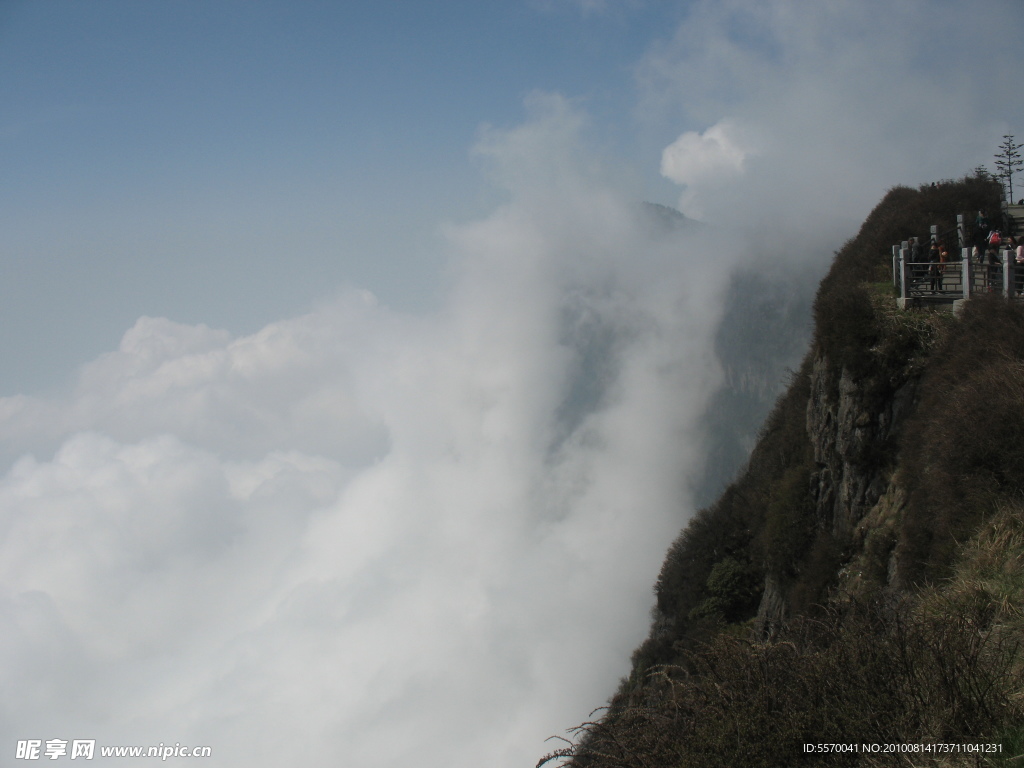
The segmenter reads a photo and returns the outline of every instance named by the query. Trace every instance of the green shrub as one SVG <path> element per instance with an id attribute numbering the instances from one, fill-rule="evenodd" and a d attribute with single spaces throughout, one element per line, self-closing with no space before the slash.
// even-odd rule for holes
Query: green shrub
<path id="1" fill-rule="evenodd" d="M 742 562 L 730 556 L 725 558 L 714 564 L 705 584 L 706 597 L 689 612 L 688 619 L 698 619 L 711 616 L 720 616 L 727 621 L 738 621 L 756 609 L 761 590 L 762 574 L 747 563 Z"/>
<path id="2" fill-rule="evenodd" d="M 764 525 L 759 543 L 768 570 L 780 575 L 791 576 L 796 575 L 796 566 L 805 555 L 814 540 L 815 532 L 814 507 L 810 493 L 810 461 L 789 468 L 782 473 L 770 489 Z"/>

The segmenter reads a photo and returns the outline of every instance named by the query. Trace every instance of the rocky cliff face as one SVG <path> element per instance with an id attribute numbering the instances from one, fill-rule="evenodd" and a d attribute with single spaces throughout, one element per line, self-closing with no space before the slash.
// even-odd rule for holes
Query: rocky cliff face
<path id="1" fill-rule="evenodd" d="M 813 453 L 813 468 L 808 482 L 817 528 L 828 535 L 846 563 L 838 578 L 841 588 L 858 593 L 868 585 L 895 588 L 895 527 L 905 497 L 895 481 L 895 442 L 905 418 L 913 411 L 919 378 L 915 376 L 899 382 L 887 396 L 879 397 L 876 382 L 857 379 L 845 368 L 836 376 L 825 356 L 819 354 L 811 363 L 806 411 L 806 429 Z M 767 573 L 757 619 L 761 628 L 777 626 L 786 618 L 787 595 L 792 585 L 775 573 Z M 865 570 L 867 561 L 874 562 L 881 556 L 887 560 L 883 573 L 876 567 Z"/>
<path id="2" fill-rule="evenodd" d="M 884 492 L 887 481 L 882 467 L 872 459 L 879 446 L 887 442 L 899 414 L 904 396 L 898 401 L 890 401 L 869 407 L 860 388 L 845 368 L 836 383 L 831 385 L 828 361 L 820 357 L 814 361 L 811 374 L 811 394 L 807 406 L 807 428 L 813 449 L 817 470 L 812 477 L 811 491 L 820 525 L 827 528 L 838 541 L 848 540 L 853 529 Z"/>
<path id="3" fill-rule="evenodd" d="M 888 395 L 880 399 L 867 393 L 864 381 L 858 381 L 844 368 L 836 382 L 832 383 L 827 359 L 819 357 L 813 362 L 807 411 L 807 428 L 814 452 L 814 460 L 818 470 L 813 474 L 811 492 L 815 502 L 818 520 L 840 541 L 848 541 L 856 527 L 889 490 L 895 450 L 894 443 L 904 420 L 913 411 L 919 378 L 914 376 L 899 382 Z"/>

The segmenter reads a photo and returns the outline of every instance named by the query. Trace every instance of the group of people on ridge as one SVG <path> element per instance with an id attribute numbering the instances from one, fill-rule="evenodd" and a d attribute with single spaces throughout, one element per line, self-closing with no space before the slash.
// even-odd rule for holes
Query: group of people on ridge
<path id="1" fill-rule="evenodd" d="M 1002 247 L 1011 251 L 1016 265 L 1014 291 L 1016 295 L 1024 295 L 1024 242 L 1018 243 L 1014 236 L 1005 236 L 998 228 L 992 228 L 983 211 L 979 211 L 975 223 L 971 261 L 984 267 L 985 287 L 990 291 L 998 287 L 1001 263 L 999 252 Z M 928 284 L 930 293 L 942 292 L 946 266 L 950 259 L 949 249 L 945 243 L 933 236 L 927 254 L 920 238 L 914 237 L 909 240 L 911 264 L 915 265 L 915 276 L 919 284 Z"/>
<path id="2" fill-rule="evenodd" d="M 1018 269 L 1014 269 L 1015 277 L 1014 295 L 1020 295 L 1024 287 L 1024 243 L 1018 243 L 1014 236 L 1004 236 L 1001 230 L 992 227 L 984 212 L 979 210 L 975 223 L 975 236 L 971 257 L 980 265 L 987 264 L 986 283 L 988 290 L 993 290 L 998 282 L 1002 262 L 998 252 L 1002 247 L 1010 252 Z"/>

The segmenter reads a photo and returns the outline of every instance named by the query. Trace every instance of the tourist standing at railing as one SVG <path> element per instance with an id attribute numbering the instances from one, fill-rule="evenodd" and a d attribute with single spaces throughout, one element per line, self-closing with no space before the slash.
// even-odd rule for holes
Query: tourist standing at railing
<path id="1" fill-rule="evenodd" d="M 997 248 L 996 246 L 990 246 L 987 251 L 988 270 L 987 271 L 987 288 L 989 292 L 993 292 L 1000 282 L 999 267 L 1001 264 Z"/>
<path id="2" fill-rule="evenodd" d="M 929 262 L 928 273 L 931 293 L 935 293 L 939 291 L 941 287 L 941 279 L 940 264 L 939 247 L 937 242 L 932 241 L 929 251 Z"/>
<path id="3" fill-rule="evenodd" d="M 946 265 L 949 259 L 949 254 L 946 246 L 942 245 L 939 249 L 939 263 L 938 267 L 939 279 L 939 291 L 944 290 L 944 277 L 946 269 Z"/>
<path id="4" fill-rule="evenodd" d="M 978 263 L 982 264 L 985 249 L 987 245 L 987 240 L 990 233 L 990 227 L 989 222 L 983 211 L 979 211 L 975 223 L 974 231 L 972 235 L 971 241 L 979 253 Z"/>

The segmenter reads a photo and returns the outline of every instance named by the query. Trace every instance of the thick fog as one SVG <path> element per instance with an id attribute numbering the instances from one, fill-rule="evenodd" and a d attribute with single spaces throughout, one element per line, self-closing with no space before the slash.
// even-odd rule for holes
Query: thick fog
<path id="1" fill-rule="evenodd" d="M 444 311 L 424 318 L 391 313 L 366 292 L 346 291 L 309 314 L 275 323 L 248 338 L 144 316 L 124 336 L 119 348 L 83 368 L 71 393 L 54 399 L 12 398 L 1 402 L 7 455 L 32 442 L 35 453 L 18 459 L 0 484 L 3 525 L 0 671 L 5 739 L 94 737 L 104 744 L 175 743 L 213 746 L 217 765 L 527 765 L 544 750 L 543 739 L 585 715 L 608 695 L 646 628 L 649 590 L 666 544 L 684 520 L 688 482 L 700 465 L 699 414 L 722 376 L 710 349 L 729 269 L 705 257 L 714 241 L 617 194 L 579 154 L 579 116 L 558 97 L 537 96 L 527 124 L 483 137 L 478 151 L 510 197 L 491 217 L 449 231 L 455 287 Z"/>

